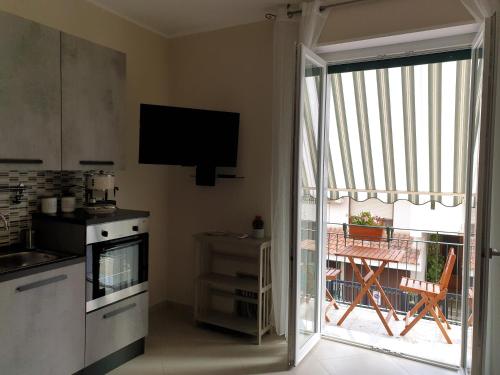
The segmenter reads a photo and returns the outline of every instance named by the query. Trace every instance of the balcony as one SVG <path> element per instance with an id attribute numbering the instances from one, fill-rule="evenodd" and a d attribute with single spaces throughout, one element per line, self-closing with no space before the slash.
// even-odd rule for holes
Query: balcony
<path id="1" fill-rule="evenodd" d="M 325 321 L 323 334 L 384 350 L 452 365 L 459 365 L 461 344 L 463 241 L 463 235 L 459 233 L 422 231 L 405 229 L 389 228 L 378 238 L 352 238 L 346 225 L 329 223 L 327 227 L 326 259 L 327 269 L 335 268 L 341 271 L 336 280 L 326 281 L 326 287 L 338 304 L 339 309 L 330 308 L 327 313 L 329 322 Z M 338 322 L 362 288 L 356 279 L 351 265 L 346 257 L 337 255 L 346 247 L 353 245 L 388 250 L 386 251 L 400 250 L 405 254 L 399 263 L 388 263 L 378 279 L 382 288 L 395 310 L 399 320 L 391 319 L 388 323 L 393 336 L 388 334 L 366 295 L 339 327 Z M 438 282 L 443 271 L 445 261 L 452 248 L 458 257 L 454 263 L 446 296 L 439 305 L 451 327 L 447 332 L 452 342 L 448 344 L 430 315 L 422 319 L 404 336 L 399 335 L 405 327 L 404 316 L 421 300 L 419 295 L 402 291 L 399 287 L 402 276 L 423 281 Z M 385 317 L 387 310 L 380 294 L 374 285 L 369 289 Z M 371 260 L 368 265 L 375 271 L 381 263 L 377 261 Z M 356 265 L 361 265 L 361 259 L 355 259 Z M 367 271 L 359 266 L 364 277 Z"/>

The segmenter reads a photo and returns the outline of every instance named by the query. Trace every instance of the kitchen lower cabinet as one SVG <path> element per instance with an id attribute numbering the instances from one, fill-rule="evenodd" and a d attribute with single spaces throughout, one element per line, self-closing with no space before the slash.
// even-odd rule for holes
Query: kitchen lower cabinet
<path id="1" fill-rule="evenodd" d="M 82 369 L 84 364 L 85 322 L 85 263 L 83 262 L 0 283 L 0 374 L 19 375 L 65 375 L 72 374 Z"/>
<path id="2" fill-rule="evenodd" d="M 126 58 L 125 54 L 61 32 L 61 61 L 62 107 L 62 170 L 94 170 L 99 169 L 106 170 L 121 169 L 123 165 L 124 102 L 125 98 L 126 66 Z"/>
<path id="3" fill-rule="evenodd" d="M 50 28 L 4 12 L 0 12 L 0 151 L 0 170 L 26 169 L 33 170 L 59 170 L 61 166 L 61 101 L 60 78 L 60 31 Z"/>
<path id="4" fill-rule="evenodd" d="M 107 356 L 145 337 L 148 332 L 148 291 L 140 294 L 130 297 L 87 314 L 86 323 L 86 339 L 85 362 L 86 367 Z"/>

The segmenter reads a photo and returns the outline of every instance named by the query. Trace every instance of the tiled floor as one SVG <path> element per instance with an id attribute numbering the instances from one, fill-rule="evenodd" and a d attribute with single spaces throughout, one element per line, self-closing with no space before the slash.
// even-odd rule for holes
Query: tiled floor
<path id="1" fill-rule="evenodd" d="M 304 375 L 308 374 L 321 375 L 364 375 L 368 374 L 373 375 L 455 375 L 457 372 L 428 365 L 372 351 L 338 343 L 327 340 L 321 340 L 320 342 L 299 366 L 290 373 Z M 288 372 L 273 373 L 273 375 L 283 375 L 288 374 Z"/>
<path id="2" fill-rule="evenodd" d="M 243 336 L 236 336 L 208 328 L 195 327 L 192 317 L 192 311 L 183 307 L 163 304 L 152 309 L 150 316 L 150 322 L 149 335 L 146 342 L 146 353 L 142 356 L 136 358 L 112 372 L 113 375 L 140 375 L 167 374 L 184 375 L 197 374 L 222 375 L 259 374 L 269 372 L 283 371 L 287 368 L 286 361 L 287 346 L 285 341 L 274 336 L 267 335 L 262 345 L 254 345 L 251 337 Z"/>
<path id="3" fill-rule="evenodd" d="M 398 375 L 454 375 L 454 372 L 330 341 L 322 340 L 298 367 L 288 371 L 286 363 L 287 347 L 285 342 L 273 336 L 267 336 L 261 346 L 254 345 L 245 337 L 232 336 L 218 331 L 194 326 L 190 311 L 178 306 L 162 305 L 152 310 L 150 318 L 150 333 L 146 343 L 146 353 L 125 364 L 112 372 L 113 375 L 164 375 L 213 374 L 230 375 L 253 374 L 286 375 L 290 374 L 305 375 L 371 374 Z"/>

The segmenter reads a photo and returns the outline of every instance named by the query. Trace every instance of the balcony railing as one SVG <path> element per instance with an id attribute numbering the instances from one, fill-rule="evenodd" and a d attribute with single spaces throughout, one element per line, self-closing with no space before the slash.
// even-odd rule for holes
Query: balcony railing
<path id="1" fill-rule="evenodd" d="M 358 282 L 350 281 L 337 280 L 335 281 L 327 281 L 326 287 L 334 297 L 338 303 L 350 304 L 360 290 L 360 286 Z M 413 295 L 403 292 L 396 288 L 384 287 L 383 285 L 382 288 L 399 314 L 405 314 L 420 300 L 419 296 Z M 450 324 L 460 324 L 461 314 L 461 295 L 456 293 L 448 293 L 442 307 L 442 310 Z M 373 309 L 366 296 L 358 306 L 364 308 Z M 432 320 L 431 316 L 423 318 Z M 377 290 L 373 287 L 371 287 L 372 292 Z M 380 308 L 384 311 L 386 309 Z"/>

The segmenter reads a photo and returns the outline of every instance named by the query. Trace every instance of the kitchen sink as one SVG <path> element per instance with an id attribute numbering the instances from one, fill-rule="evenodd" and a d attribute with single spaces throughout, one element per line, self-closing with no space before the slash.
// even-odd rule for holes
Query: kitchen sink
<path id="1" fill-rule="evenodd" d="M 11 254 L 0 255 L 0 272 L 3 272 L 21 268 L 28 267 L 44 263 L 50 262 L 59 258 L 59 256 L 52 254 L 36 251 L 19 251 L 21 252 L 9 253 Z"/>

